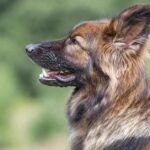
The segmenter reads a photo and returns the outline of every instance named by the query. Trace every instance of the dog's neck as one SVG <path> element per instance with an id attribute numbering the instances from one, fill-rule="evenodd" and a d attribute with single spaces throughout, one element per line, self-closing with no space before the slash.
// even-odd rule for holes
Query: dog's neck
<path id="1" fill-rule="evenodd" d="M 108 93 L 109 93 L 112 102 L 113 101 L 123 100 L 128 102 L 128 100 L 133 101 L 138 101 L 144 99 L 148 96 L 148 81 L 146 73 L 144 69 L 144 66 L 139 66 L 136 68 L 133 67 L 133 69 L 129 71 L 131 72 L 126 72 L 120 76 L 117 80 L 116 86 L 112 87 L 110 85 L 109 89 L 110 88 Z"/>
<path id="2" fill-rule="evenodd" d="M 111 78 L 107 79 L 106 78 L 100 79 L 100 78 L 90 82 L 85 86 L 81 88 L 76 88 L 74 92 L 73 93 L 71 98 L 74 104 L 84 103 L 88 103 L 86 104 L 94 107 L 93 108 L 98 106 L 99 104 L 99 108 L 103 110 L 102 111 L 109 106 L 113 105 L 116 103 L 124 103 L 129 104 L 140 100 L 145 99 L 150 95 L 148 89 L 149 84 L 147 78 L 144 68 L 145 67 L 140 67 L 143 69 L 136 68 L 130 72 L 130 74 L 127 72 L 125 73 L 121 76 L 113 81 L 115 79 Z"/>

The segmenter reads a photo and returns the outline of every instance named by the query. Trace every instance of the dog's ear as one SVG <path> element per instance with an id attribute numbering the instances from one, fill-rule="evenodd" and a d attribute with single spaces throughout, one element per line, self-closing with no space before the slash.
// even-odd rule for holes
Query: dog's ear
<path id="1" fill-rule="evenodd" d="M 143 4 L 141 5 L 136 5 L 132 7 L 128 8 L 121 12 L 118 16 L 113 19 L 112 20 L 109 26 L 107 31 L 108 35 L 113 36 L 113 42 L 118 46 L 127 47 L 125 48 L 132 47 L 133 49 L 136 48 L 136 49 L 140 47 L 137 46 L 143 45 L 147 39 L 150 32 L 150 5 Z"/>

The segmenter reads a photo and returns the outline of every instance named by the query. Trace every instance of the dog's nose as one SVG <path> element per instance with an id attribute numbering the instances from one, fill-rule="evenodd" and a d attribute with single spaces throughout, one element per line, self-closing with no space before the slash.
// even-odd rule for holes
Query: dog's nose
<path id="1" fill-rule="evenodd" d="M 27 54 L 31 57 L 36 55 L 36 56 L 41 54 L 42 51 L 40 47 L 40 44 L 30 44 L 25 47 Z"/>
<path id="2" fill-rule="evenodd" d="M 38 44 L 30 44 L 25 47 L 27 53 L 30 54 L 34 52 L 34 50 L 35 52 L 38 46 Z"/>

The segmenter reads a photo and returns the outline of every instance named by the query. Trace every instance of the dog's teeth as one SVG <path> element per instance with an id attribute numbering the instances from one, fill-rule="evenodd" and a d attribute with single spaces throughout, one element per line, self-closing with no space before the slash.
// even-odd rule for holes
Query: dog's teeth
<path id="1" fill-rule="evenodd" d="M 43 74 L 42 72 L 39 76 L 40 80 L 41 79 L 43 78 Z"/>
<path id="2" fill-rule="evenodd" d="M 65 69 L 65 73 L 68 73 L 70 71 L 66 70 Z"/>
<path id="3" fill-rule="evenodd" d="M 67 70 L 63 70 L 65 71 L 60 71 L 61 74 L 68 73 L 70 72 Z"/>
<path id="4" fill-rule="evenodd" d="M 43 74 L 45 77 L 49 77 L 49 76 L 46 71 L 48 70 L 42 69 Z"/>
<path id="5" fill-rule="evenodd" d="M 46 72 L 50 71 L 47 69 L 46 69 L 42 69 Z"/>
<path id="6" fill-rule="evenodd" d="M 64 71 L 60 71 L 60 73 L 64 73 Z"/>

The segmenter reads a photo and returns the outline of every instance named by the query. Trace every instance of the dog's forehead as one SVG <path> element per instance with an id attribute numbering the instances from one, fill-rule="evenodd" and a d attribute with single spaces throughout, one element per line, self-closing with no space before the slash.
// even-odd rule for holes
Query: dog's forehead
<path id="1" fill-rule="evenodd" d="M 70 33 L 72 36 L 77 36 L 75 35 L 80 36 L 84 36 L 84 34 L 87 34 L 89 32 L 98 32 L 98 31 L 103 29 L 105 27 L 110 23 L 110 20 L 108 19 L 102 19 L 104 20 L 92 21 L 88 21 L 82 22 L 73 27 Z"/>

